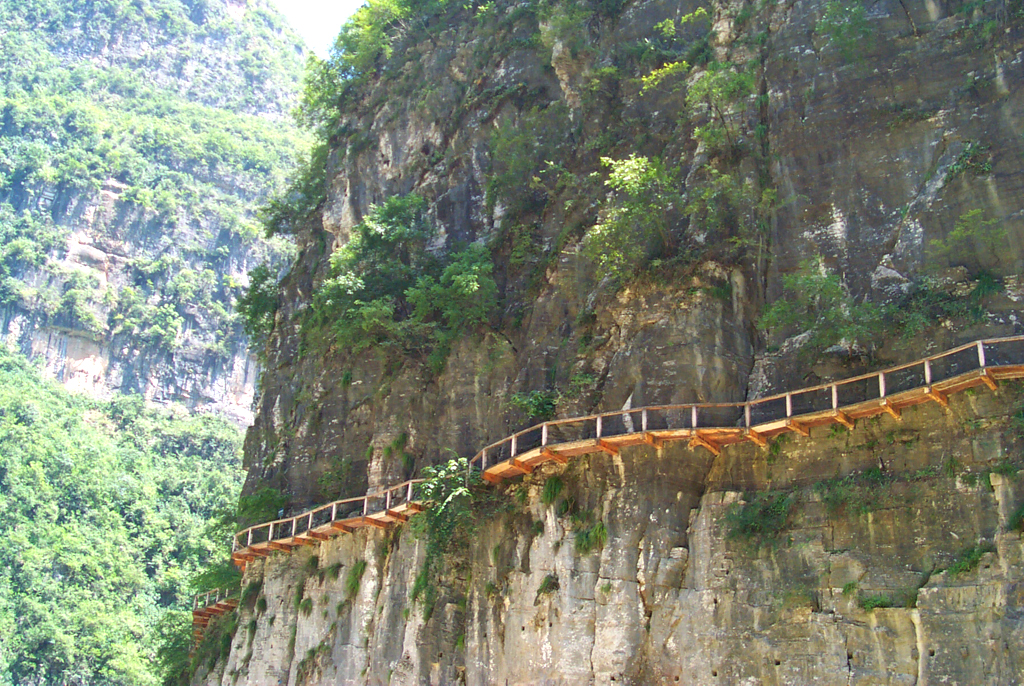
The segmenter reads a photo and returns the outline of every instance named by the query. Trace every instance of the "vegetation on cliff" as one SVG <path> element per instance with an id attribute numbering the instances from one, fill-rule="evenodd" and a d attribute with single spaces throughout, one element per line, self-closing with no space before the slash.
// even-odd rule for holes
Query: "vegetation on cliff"
<path id="1" fill-rule="evenodd" d="M 138 396 L 119 397 L 105 403 L 70 395 L 56 383 L 42 379 L 38 369 L 22 357 L 0 348 L 0 684 L 100 683 L 133 686 L 159 683 L 154 655 L 159 643 L 157 628 L 171 610 L 189 608 L 191 582 L 214 556 L 225 554 L 226 538 L 217 518 L 233 510 L 241 486 L 240 437 L 235 427 L 213 416 L 189 416 L 183 411 L 146 409 Z"/>

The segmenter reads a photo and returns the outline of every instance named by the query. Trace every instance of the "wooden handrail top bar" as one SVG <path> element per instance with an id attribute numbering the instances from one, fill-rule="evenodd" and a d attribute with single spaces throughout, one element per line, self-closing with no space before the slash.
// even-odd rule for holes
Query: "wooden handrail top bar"
<path id="1" fill-rule="evenodd" d="M 966 343 L 944 351 L 906 363 L 851 377 L 741 402 L 725 403 L 690 403 L 667 405 L 644 406 L 583 416 L 551 420 L 531 426 L 488 445 L 480 451 L 469 461 L 473 465 L 481 460 L 484 453 L 509 444 L 514 437 L 518 439 L 528 434 L 548 428 L 595 421 L 599 418 L 612 418 L 646 412 L 678 411 L 696 409 L 717 409 L 726 408 L 741 409 L 805 394 L 829 390 L 834 386 L 839 387 L 853 384 L 870 379 L 876 379 L 882 374 L 887 375 L 946 358 L 982 345 L 989 345 L 1024 342 L 1024 335 L 981 339 Z"/>

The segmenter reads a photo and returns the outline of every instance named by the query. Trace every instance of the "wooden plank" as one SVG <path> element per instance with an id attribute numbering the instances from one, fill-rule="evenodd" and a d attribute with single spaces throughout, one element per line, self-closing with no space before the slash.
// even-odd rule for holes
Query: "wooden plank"
<path id="1" fill-rule="evenodd" d="M 511 462 L 512 466 L 518 469 L 527 474 L 534 472 L 534 467 L 521 460 L 518 458 L 513 458 Z"/>
<path id="2" fill-rule="evenodd" d="M 891 417 L 897 421 L 902 421 L 902 417 L 899 409 L 895 407 L 890 403 L 888 399 L 884 399 L 880 406 L 884 412 L 888 413 Z"/>
<path id="3" fill-rule="evenodd" d="M 721 448 L 718 446 L 702 438 L 699 434 L 695 434 L 690 438 L 689 447 L 692 449 L 697 446 L 705 448 L 717 457 L 721 455 Z"/>
<path id="4" fill-rule="evenodd" d="M 648 444 L 660 450 L 664 445 L 664 441 L 653 433 L 649 431 L 643 433 L 644 443 Z"/>
<path id="5" fill-rule="evenodd" d="M 831 413 L 831 417 L 835 422 L 840 424 L 851 430 L 855 428 L 855 422 L 844 412 L 840 410 L 835 410 Z"/>
<path id="6" fill-rule="evenodd" d="M 329 525 L 333 528 L 343 533 L 353 533 L 355 529 L 339 521 L 334 521 Z"/>
<path id="7" fill-rule="evenodd" d="M 363 520 L 367 525 L 380 529 L 385 529 L 389 528 L 389 524 L 386 522 L 371 518 L 372 517 L 364 517 Z"/>
<path id="8" fill-rule="evenodd" d="M 405 504 L 405 508 L 410 511 L 417 513 L 423 512 L 425 508 L 422 504 L 416 501 L 411 501 Z"/>
<path id="9" fill-rule="evenodd" d="M 792 431 L 797 433 L 805 437 L 810 437 L 810 433 L 809 429 L 798 422 L 791 419 L 786 421 L 786 427 Z"/>
<path id="10" fill-rule="evenodd" d="M 981 371 L 981 378 L 984 383 L 992 391 L 998 391 L 998 385 L 991 375 L 991 374 L 987 368 L 982 370 Z"/>
<path id="11" fill-rule="evenodd" d="M 949 403 L 946 395 L 930 387 L 929 386 L 926 396 L 947 410 L 949 409 Z"/>
<path id="12" fill-rule="evenodd" d="M 503 480 L 501 476 L 490 471 L 484 471 L 482 475 L 483 480 L 487 482 L 495 485 L 500 484 Z"/>
<path id="13" fill-rule="evenodd" d="M 388 516 L 393 518 L 403 523 L 407 522 L 409 520 L 409 516 L 397 511 L 398 510 L 389 509 L 385 511 Z"/>
<path id="14" fill-rule="evenodd" d="M 598 441 L 598 445 L 602 451 L 609 455 L 614 456 L 618 455 L 619 451 L 618 447 L 609 443 L 608 441 L 599 439 Z"/>
<path id="15" fill-rule="evenodd" d="M 303 546 L 315 546 L 319 544 L 319 541 L 313 538 L 307 536 L 308 532 L 295 536 L 292 540 Z"/>
<path id="16" fill-rule="evenodd" d="M 546 459 L 563 465 L 568 463 L 568 457 L 565 456 L 549 448 L 544 448 L 542 451 L 542 456 Z"/>
<path id="17" fill-rule="evenodd" d="M 329 541 L 330 537 L 328 534 L 313 530 L 311 530 L 306 532 L 306 535 L 318 541 Z"/>
<path id="18" fill-rule="evenodd" d="M 748 429 L 744 437 L 751 442 L 763 448 L 767 446 L 767 439 L 760 434 L 755 431 Z"/>
<path id="19" fill-rule="evenodd" d="M 293 546 L 282 543 L 272 541 L 267 543 L 267 547 L 273 550 L 291 553 Z"/>

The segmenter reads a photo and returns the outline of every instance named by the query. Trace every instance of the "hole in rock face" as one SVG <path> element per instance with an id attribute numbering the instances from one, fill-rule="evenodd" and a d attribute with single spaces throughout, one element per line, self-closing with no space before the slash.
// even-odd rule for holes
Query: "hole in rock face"
<path id="1" fill-rule="evenodd" d="M 778 666 L 781 664 L 780 660 L 776 659 L 775 661 L 774 659 L 774 663 L 777 667 Z"/>
<path id="2" fill-rule="evenodd" d="M 718 675 L 717 671 L 715 670 L 712 671 L 712 676 L 715 677 L 719 676 Z"/>
<path id="3" fill-rule="evenodd" d="M 440 653 L 439 651 L 438 658 L 439 660 L 443 658 L 443 653 Z"/>
<path id="4" fill-rule="evenodd" d="M 674 681 L 677 682 L 679 681 L 679 676 L 675 676 L 677 677 L 674 677 Z"/>
<path id="5" fill-rule="evenodd" d="M 521 626 L 521 631 L 525 631 L 525 626 Z"/>
<path id="6" fill-rule="evenodd" d="M 935 650 L 933 649 L 929 649 L 928 654 L 930 657 L 934 657 L 935 653 Z"/>
<path id="7" fill-rule="evenodd" d="M 424 143 L 422 147 L 421 148 L 421 153 L 424 155 L 429 155 L 431 151 L 431 147 L 428 143 Z"/>
<path id="8" fill-rule="evenodd" d="M 846 654 L 847 655 L 847 659 L 848 661 L 853 659 L 853 653 L 848 651 Z"/>

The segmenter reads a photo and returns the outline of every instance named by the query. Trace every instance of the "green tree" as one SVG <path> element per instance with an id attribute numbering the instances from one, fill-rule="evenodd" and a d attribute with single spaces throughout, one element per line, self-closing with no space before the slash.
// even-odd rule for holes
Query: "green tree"
<path id="1" fill-rule="evenodd" d="M 611 170 L 605 185 L 613 192 L 611 200 L 604 205 L 599 222 L 585 235 L 584 253 L 596 263 L 603 274 L 622 282 L 641 265 L 654 247 L 664 253 L 672 253 L 676 243 L 669 222 L 674 210 L 678 210 L 681 198 L 677 189 L 678 181 L 674 170 L 667 170 L 659 158 L 632 155 L 622 160 L 602 158 L 601 163 Z"/>
<path id="2" fill-rule="evenodd" d="M 872 347 L 885 324 L 883 309 L 870 302 L 855 302 L 839 276 L 828 271 L 822 259 L 818 257 L 801 263 L 798 271 L 783 276 L 783 297 L 770 304 L 761 318 L 761 327 L 775 333 L 791 331 L 808 334 L 808 350 L 819 352 L 836 345 Z"/>

